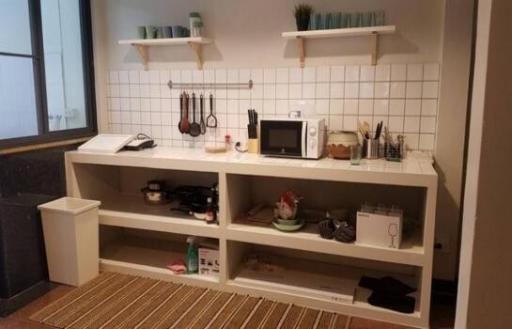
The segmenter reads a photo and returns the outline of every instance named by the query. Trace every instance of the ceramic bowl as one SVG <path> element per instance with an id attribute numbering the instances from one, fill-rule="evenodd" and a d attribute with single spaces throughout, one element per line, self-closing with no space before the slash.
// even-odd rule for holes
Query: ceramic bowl
<path id="1" fill-rule="evenodd" d="M 299 221 L 299 219 L 284 219 L 276 218 L 276 222 L 281 225 L 296 225 Z"/>
<path id="2" fill-rule="evenodd" d="M 298 224 L 292 225 L 284 225 L 280 224 L 276 221 L 274 221 L 272 222 L 274 227 L 279 230 L 282 231 L 287 232 L 291 232 L 299 230 L 304 226 L 305 222 L 306 221 L 302 220 L 297 223 Z"/>

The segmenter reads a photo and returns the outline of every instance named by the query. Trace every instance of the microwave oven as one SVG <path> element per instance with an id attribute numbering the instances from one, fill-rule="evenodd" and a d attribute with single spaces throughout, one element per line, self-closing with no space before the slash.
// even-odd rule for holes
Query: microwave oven
<path id="1" fill-rule="evenodd" d="M 260 150 L 261 154 L 269 156 L 286 157 L 312 159 L 318 159 L 323 156 L 325 133 L 325 119 L 311 118 L 298 118 L 294 119 L 286 118 L 281 119 L 264 119 L 260 120 Z"/>

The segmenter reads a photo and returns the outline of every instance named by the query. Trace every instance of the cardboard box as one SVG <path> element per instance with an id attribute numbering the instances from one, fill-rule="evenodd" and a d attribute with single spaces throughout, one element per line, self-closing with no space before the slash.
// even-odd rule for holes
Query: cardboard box
<path id="1" fill-rule="evenodd" d="M 401 244 L 402 234 L 403 218 L 401 214 L 387 214 L 389 215 L 371 213 L 360 211 L 357 214 L 356 242 L 360 244 L 391 248 L 399 249 Z"/>
<path id="2" fill-rule="evenodd" d="M 219 250 L 217 250 L 206 248 L 198 248 L 199 260 L 199 274 L 207 276 L 219 277 Z"/>

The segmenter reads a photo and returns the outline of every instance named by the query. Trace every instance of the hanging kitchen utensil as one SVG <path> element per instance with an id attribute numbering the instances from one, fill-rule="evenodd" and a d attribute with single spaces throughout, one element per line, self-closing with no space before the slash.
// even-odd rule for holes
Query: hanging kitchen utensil
<path id="1" fill-rule="evenodd" d="M 204 96 L 202 93 L 200 96 L 200 123 L 201 133 L 203 136 L 206 132 L 206 126 L 204 118 Z"/>
<path id="2" fill-rule="evenodd" d="M 180 130 L 184 133 L 189 133 L 190 129 L 189 114 L 188 115 L 189 109 L 189 96 L 185 91 L 183 94 L 183 114 L 182 119 L 180 122 Z"/>
<path id="3" fill-rule="evenodd" d="M 207 118 L 206 120 L 207 122 L 206 126 L 210 128 L 217 128 L 217 119 L 215 115 L 213 113 L 213 96 L 211 93 L 209 97 L 210 101 L 210 113 Z"/>
<path id="4" fill-rule="evenodd" d="M 195 93 L 192 93 L 192 110 L 193 120 L 191 124 L 190 123 L 190 128 L 189 133 L 192 137 L 196 137 L 200 135 L 201 133 L 201 128 L 199 124 L 197 123 L 196 118 L 196 97 Z"/>
<path id="5" fill-rule="evenodd" d="M 183 117 L 184 97 L 184 93 L 183 91 L 180 95 L 180 120 L 178 124 L 178 128 L 181 134 L 185 133 L 184 132 L 182 125 L 183 127 Z"/>

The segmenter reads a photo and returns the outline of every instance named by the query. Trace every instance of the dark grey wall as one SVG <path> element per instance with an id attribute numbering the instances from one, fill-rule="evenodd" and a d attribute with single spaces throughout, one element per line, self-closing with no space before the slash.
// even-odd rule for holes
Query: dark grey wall
<path id="1" fill-rule="evenodd" d="M 64 155 L 65 151 L 75 149 L 77 146 L 70 146 L 10 155 L 0 155 L 0 197 L 8 197 L 20 193 L 43 194 L 57 196 L 64 196 L 66 193 Z"/>

